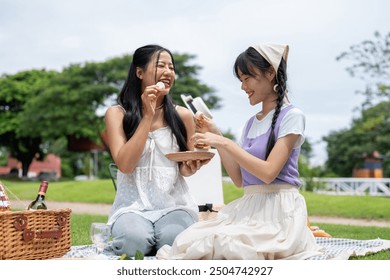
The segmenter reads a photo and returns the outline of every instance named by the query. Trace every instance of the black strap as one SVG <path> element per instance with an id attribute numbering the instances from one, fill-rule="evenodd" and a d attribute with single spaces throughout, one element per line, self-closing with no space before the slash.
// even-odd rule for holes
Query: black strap
<path id="1" fill-rule="evenodd" d="M 213 212 L 219 212 L 212 209 L 213 205 L 214 204 L 208 203 L 207 203 L 203 205 L 199 205 L 198 204 L 199 212 L 208 212 L 206 211 Z"/>

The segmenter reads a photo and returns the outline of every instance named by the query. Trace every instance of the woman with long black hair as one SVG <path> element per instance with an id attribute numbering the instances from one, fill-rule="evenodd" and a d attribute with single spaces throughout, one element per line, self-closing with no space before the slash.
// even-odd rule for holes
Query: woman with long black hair
<path id="1" fill-rule="evenodd" d="M 147 45 L 137 49 L 134 53 L 128 76 L 118 98 L 118 104 L 107 109 L 105 118 L 109 147 L 111 155 L 119 170 L 117 177 L 118 184 L 116 196 L 109 218 L 113 240 L 112 248 L 117 255 L 125 254 L 132 257 L 138 249 L 145 255 L 153 255 L 163 244 L 171 244 L 178 234 L 198 219 L 198 207 L 191 196 L 187 185 L 183 177 L 192 175 L 204 164 L 209 161 L 190 161 L 178 163 L 167 159 L 165 155 L 173 152 L 193 150 L 193 143 L 189 140 L 196 130 L 192 114 L 187 108 L 174 105 L 169 92 L 175 82 L 175 68 L 174 59 L 170 51 L 158 45 Z"/>

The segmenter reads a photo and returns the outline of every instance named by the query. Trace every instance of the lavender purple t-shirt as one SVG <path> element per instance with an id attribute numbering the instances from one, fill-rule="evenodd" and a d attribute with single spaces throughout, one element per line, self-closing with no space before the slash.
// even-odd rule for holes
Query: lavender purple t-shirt
<path id="1" fill-rule="evenodd" d="M 275 126 L 275 130 L 274 130 L 276 139 L 278 139 L 282 121 L 286 115 L 291 109 L 298 110 L 299 114 L 290 114 L 288 128 L 283 130 L 286 135 L 289 133 L 300 134 L 300 141 L 293 150 L 285 165 L 277 177 L 271 184 L 290 184 L 298 187 L 302 184 L 299 179 L 298 164 L 298 159 L 300 151 L 300 146 L 304 140 L 303 129 L 304 131 L 305 118 L 302 112 L 297 109 L 289 103 L 287 106 L 283 106 L 280 113 Z M 265 155 L 266 147 L 271 129 L 270 125 L 266 132 L 257 136 L 249 138 L 248 135 L 252 125 L 255 120 L 256 116 L 252 116 L 249 120 L 244 130 L 241 142 L 241 147 L 251 154 L 261 159 L 265 160 Z M 241 168 L 243 182 L 243 186 L 265 184 L 264 182 L 247 171 L 243 168 Z M 296 123 L 297 128 L 294 128 L 294 123 Z M 272 118 L 273 113 L 268 117 Z"/>

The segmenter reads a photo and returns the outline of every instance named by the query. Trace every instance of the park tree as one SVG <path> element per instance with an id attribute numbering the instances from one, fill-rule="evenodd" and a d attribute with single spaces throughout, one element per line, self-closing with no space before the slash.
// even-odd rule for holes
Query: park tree
<path id="1" fill-rule="evenodd" d="M 78 138 L 86 138 L 98 143 L 104 128 L 103 113 L 98 114 L 99 110 L 104 112 L 106 106 L 113 104 L 125 80 L 132 57 L 127 54 L 122 56 L 111 58 L 103 62 L 88 62 L 70 65 L 59 72 L 33 70 L 12 75 L 4 75 L 0 80 L 0 109 L 2 113 L 0 120 L 0 146 L 8 147 L 23 165 L 23 176 L 27 175 L 29 165 L 37 154 L 43 155 L 43 149 L 49 152 L 51 146 L 56 143 L 58 153 L 58 143 L 65 143 L 70 136 Z M 194 56 L 186 54 L 174 54 L 176 65 L 177 78 L 172 92 L 173 98 L 177 103 L 181 104 L 180 94 L 184 93 L 202 97 L 210 108 L 219 108 L 219 98 L 213 94 L 213 89 L 203 83 L 197 78 L 201 67 L 190 63 Z M 38 74 L 43 77 L 33 79 Z M 19 157 L 22 151 L 25 157 Z"/>
<path id="2" fill-rule="evenodd" d="M 24 128 L 22 124 L 23 117 L 23 113 L 26 108 L 29 101 L 39 95 L 46 90 L 51 81 L 58 73 L 53 71 L 37 70 L 30 70 L 17 73 L 13 75 L 3 75 L 0 79 L 0 146 L 8 148 L 8 153 L 14 157 L 22 163 L 22 168 L 23 176 L 27 176 L 28 168 L 34 158 L 42 158 L 43 154 L 41 147 L 42 138 L 40 134 L 29 135 L 24 133 Z"/>
<path id="3" fill-rule="evenodd" d="M 352 120 L 351 127 L 332 132 L 323 139 L 327 144 L 328 159 L 326 164 L 328 169 L 332 171 L 339 176 L 351 176 L 353 169 L 359 162 L 364 154 L 370 154 L 376 151 L 385 156 L 384 169 L 385 176 L 390 176 L 390 81 L 390 33 L 383 37 L 379 32 L 375 32 L 374 36 L 374 40 L 366 40 L 359 44 L 351 46 L 348 52 L 343 52 L 336 60 L 352 60 L 352 64 L 345 69 L 353 76 L 364 80 L 366 83 L 365 89 L 356 92 L 365 96 L 365 100 L 359 109 L 359 116 Z"/>
<path id="4" fill-rule="evenodd" d="M 63 136 L 74 135 L 78 137 L 86 137 L 97 141 L 104 128 L 104 123 L 102 117 L 97 115 L 97 111 L 108 104 L 115 103 L 117 95 L 126 78 L 131 59 L 130 55 L 119 56 L 103 62 L 89 62 L 81 64 L 74 64 L 67 67 L 57 76 L 53 79 L 50 87 L 39 95 L 28 101 L 29 106 L 24 110 L 22 123 L 25 127 L 23 130 L 26 135 L 32 135 L 37 134 L 49 139 L 54 139 Z M 189 64 L 189 60 L 194 57 L 187 55 L 176 55 L 175 59 L 178 77 L 172 90 L 173 97 L 176 102 L 180 103 L 180 93 L 188 93 L 198 96 L 203 96 L 210 107 L 217 107 L 219 99 L 211 94 L 212 90 L 207 86 L 201 83 L 196 77 L 199 70 L 198 66 Z M 27 124 L 32 121 L 41 124 L 42 132 Z"/>
<path id="5" fill-rule="evenodd" d="M 365 96 L 365 100 L 362 105 L 362 109 L 370 107 L 382 101 L 390 101 L 390 31 L 387 35 L 383 36 L 378 32 L 374 32 L 374 40 L 366 40 L 358 44 L 351 46 L 348 51 L 342 53 L 335 59 L 339 61 L 352 61 L 352 65 L 347 66 L 346 70 L 352 77 L 356 77 L 365 81 L 366 85 L 365 89 L 361 90 L 357 90 L 357 93 Z"/>
<path id="6" fill-rule="evenodd" d="M 383 101 L 374 106 L 364 110 L 359 118 L 354 119 L 350 128 L 332 132 L 323 139 L 327 142 L 327 152 L 328 154 L 327 167 L 339 176 L 350 177 L 355 166 L 360 163 L 362 156 L 378 151 L 387 157 L 384 166 L 384 172 L 389 177 L 389 167 L 388 162 L 390 147 L 390 102 Z"/>
<path id="7" fill-rule="evenodd" d="M 97 116 L 96 112 L 108 97 L 118 92 L 118 86 L 126 75 L 125 70 L 120 73 L 116 73 L 116 68 L 118 70 L 120 61 L 110 61 L 100 63 L 94 62 L 89 62 L 81 64 L 74 64 L 64 68 L 62 72 L 51 80 L 50 86 L 40 94 L 28 100 L 27 105 L 23 113 L 21 124 L 23 128 L 23 134 L 36 136 L 36 134 L 48 140 L 71 136 L 82 137 L 86 137 L 96 141 L 103 128 L 102 120 Z M 39 125 L 39 127 L 28 125 L 32 123 Z"/>

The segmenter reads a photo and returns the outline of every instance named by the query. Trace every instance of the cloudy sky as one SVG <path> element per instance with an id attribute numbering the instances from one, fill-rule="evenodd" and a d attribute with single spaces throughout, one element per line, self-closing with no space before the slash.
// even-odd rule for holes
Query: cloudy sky
<path id="1" fill-rule="evenodd" d="M 253 43 L 268 42 L 290 44 L 290 51 L 288 65 L 290 101 L 305 112 L 307 118 L 306 135 L 314 147 L 313 164 L 321 164 L 326 158 L 325 145 L 319 140 L 331 131 L 348 127 L 354 115 L 353 109 L 362 102 L 362 97 L 354 93 L 364 86 L 363 82 L 349 76 L 345 69 L 349 62 L 338 62 L 335 58 L 352 45 L 374 38 L 375 30 L 387 35 L 390 25 L 390 0 L 319 0 L 315 1 L 293 0 L 169 0 L 163 1 L 151 0 L 0 0 L 0 74 L 13 74 L 19 71 L 40 68 L 59 70 L 71 64 L 89 61 L 103 61 L 109 58 L 133 52 L 137 48 L 148 43 L 157 43 L 175 52 L 196 55 L 195 63 L 201 66 L 200 79 L 214 89 L 223 102 L 223 109 L 212 111 L 215 121 L 223 131 L 229 129 L 238 136 L 246 120 L 253 114 L 261 110 L 260 106 L 251 107 L 244 92 L 240 90 L 240 84 L 233 74 L 232 67 L 236 56 Z"/>

